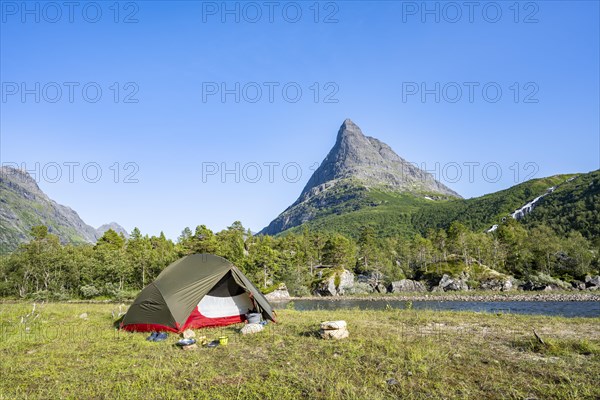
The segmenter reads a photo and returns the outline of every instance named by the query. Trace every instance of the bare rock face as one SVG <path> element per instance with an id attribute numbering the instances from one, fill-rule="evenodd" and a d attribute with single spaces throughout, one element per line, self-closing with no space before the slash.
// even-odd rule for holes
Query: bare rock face
<path id="1" fill-rule="evenodd" d="M 496 278 L 484 280 L 481 283 L 481 290 L 504 291 L 510 291 L 513 287 L 513 283 L 510 277 L 504 279 L 500 278 Z"/>
<path id="2" fill-rule="evenodd" d="M 439 291 L 456 291 L 465 290 L 463 291 L 470 290 L 466 282 L 466 277 L 452 278 L 448 275 L 444 274 L 441 279 L 437 287 Z"/>
<path id="3" fill-rule="evenodd" d="M 130 236 L 126 229 L 122 227 L 122 226 L 115 222 L 111 222 L 107 224 L 104 224 L 98 228 L 96 229 L 97 235 L 98 238 L 102 237 L 107 230 L 111 229 L 116 232 L 116 233 L 121 234 L 128 240 Z"/>
<path id="4" fill-rule="evenodd" d="M 344 268 L 343 270 L 334 272 L 319 282 L 314 290 L 314 294 L 320 296 L 337 296 L 345 294 L 348 291 L 354 286 L 354 274 Z"/>
<path id="5" fill-rule="evenodd" d="M 272 292 L 265 295 L 265 298 L 270 301 L 281 300 L 289 299 L 290 295 L 286 285 L 283 283 L 281 284 L 280 284 L 278 288 Z"/>
<path id="6" fill-rule="evenodd" d="M 376 188 L 400 192 L 412 193 L 420 196 L 424 193 L 439 198 L 460 197 L 457 193 L 435 180 L 433 176 L 400 157 L 386 144 L 375 138 L 364 135 L 359 127 L 347 118 L 339 129 L 335 144 L 321 164 L 313 174 L 296 201 L 259 233 L 273 235 L 313 219 L 323 210 L 332 208 L 360 197 L 361 193 L 372 188 Z"/>
<path id="7" fill-rule="evenodd" d="M 596 276 L 586 276 L 585 281 L 585 286 L 593 290 L 599 288 L 600 288 L 600 275 Z"/>
<path id="8" fill-rule="evenodd" d="M 387 288 L 389 293 L 410 292 L 426 292 L 426 287 L 420 282 L 408 279 L 403 279 L 403 280 L 392 282 Z"/>
<path id="9" fill-rule="evenodd" d="M 12 251 L 21 243 L 29 240 L 30 229 L 35 225 L 43 225 L 48 227 L 48 232 L 58 236 L 62 242 L 85 242 L 94 243 L 97 238 L 96 230 L 82 221 L 78 214 L 69 207 L 59 204 L 49 198 L 39 187 L 36 182 L 27 172 L 3 165 L 0 169 L 0 252 Z"/>
<path id="10" fill-rule="evenodd" d="M 319 167 L 311 177 L 300 196 L 300 201 L 323 189 L 322 185 L 342 179 L 352 178 L 362 182 L 367 186 L 384 186 L 401 191 L 419 191 L 434 192 L 453 197 L 460 197 L 458 194 L 435 180 L 432 175 L 418 168 L 397 155 L 388 145 L 375 138 L 365 136 L 359 127 L 347 118 L 338 131 L 336 143 Z"/>

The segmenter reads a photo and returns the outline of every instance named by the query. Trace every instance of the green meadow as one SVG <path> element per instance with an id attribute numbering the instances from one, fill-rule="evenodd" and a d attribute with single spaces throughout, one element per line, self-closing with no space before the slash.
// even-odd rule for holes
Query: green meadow
<path id="1" fill-rule="evenodd" d="M 200 347 L 194 351 L 183 351 L 174 346 L 178 338 L 172 333 L 165 342 L 153 343 L 145 340 L 147 334 L 121 332 L 113 328 L 114 317 L 127 307 L 113 304 L 85 304 L 55 303 L 37 304 L 34 313 L 32 303 L 0 304 L 0 399 L 303 399 L 441 399 L 445 398 L 480 399 L 600 399 L 600 318 L 572 318 L 455 312 L 404 310 L 363 311 L 356 310 L 320 311 L 279 310 L 277 324 L 270 324 L 259 334 L 244 336 L 238 333 L 240 325 L 195 331 L 211 340 L 227 334 L 229 345 L 213 348 Z M 317 336 L 320 321 L 347 320 L 350 338 L 338 341 L 324 341 Z M 534 328 L 544 344 L 533 335 Z"/>

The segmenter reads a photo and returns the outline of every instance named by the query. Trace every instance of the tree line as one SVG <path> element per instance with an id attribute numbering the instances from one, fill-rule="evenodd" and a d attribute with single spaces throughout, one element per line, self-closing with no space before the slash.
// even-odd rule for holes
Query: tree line
<path id="1" fill-rule="evenodd" d="M 386 283 L 403 278 L 422 279 L 424 271 L 450 260 L 459 260 L 461 265 L 482 264 L 500 272 L 522 279 L 541 273 L 567 281 L 584 278 L 586 274 L 598 274 L 599 264 L 598 241 L 588 240 L 575 230 L 563 236 L 542 223 L 528 228 L 509 218 L 493 232 L 473 232 L 460 222 L 454 222 L 446 229 L 432 229 L 408 238 L 399 236 L 379 238 L 371 226 L 363 226 L 354 238 L 333 232 L 315 231 L 305 227 L 300 231 L 276 236 L 255 236 L 238 221 L 216 233 L 203 225 L 184 229 L 176 241 L 168 240 L 162 232 L 159 236 L 144 235 L 136 227 L 128 239 L 112 230 L 107 231 L 95 244 L 63 244 L 43 226 L 34 226 L 31 231 L 32 239 L 10 254 L 0 257 L 0 297 L 65 300 L 71 298 L 131 298 L 146 285 L 154 280 L 165 267 L 182 256 L 197 253 L 210 253 L 224 257 L 240 268 L 258 287 L 267 292 L 284 281 L 293 295 L 309 295 L 316 281 L 315 268 L 319 266 L 348 269 L 358 274 L 378 273 Z"/>

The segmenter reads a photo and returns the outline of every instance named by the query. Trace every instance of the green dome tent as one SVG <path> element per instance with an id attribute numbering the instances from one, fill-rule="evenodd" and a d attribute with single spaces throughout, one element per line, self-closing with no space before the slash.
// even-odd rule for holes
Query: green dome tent
<path id="1" fill-rule="evenodd" d="M 195 254 L 183 257 L 166 267 L 155 280 L 143 289 L 122 319 L 120 325 L 122 329 L 132 331 L 162 331 L 181 332 L 185 329 L 227 325 L 244 321 L 246 313 L 252 310 L 261 313 L 264 319 L 275 321 L 275 314 L 267 300 L 237 267 L 224 258 L 209 254 Z"/>

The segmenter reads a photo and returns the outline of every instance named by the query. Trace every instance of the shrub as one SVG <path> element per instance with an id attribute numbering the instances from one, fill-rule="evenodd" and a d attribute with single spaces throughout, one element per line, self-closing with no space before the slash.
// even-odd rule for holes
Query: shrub
<path id="1" fill-rule="evenodd" d="M 91 285 L 84 285 L 79 288 L 80 293 L 83 298 L 88 299 L 98 296 L 100 292 L 95 286 Z"/>

